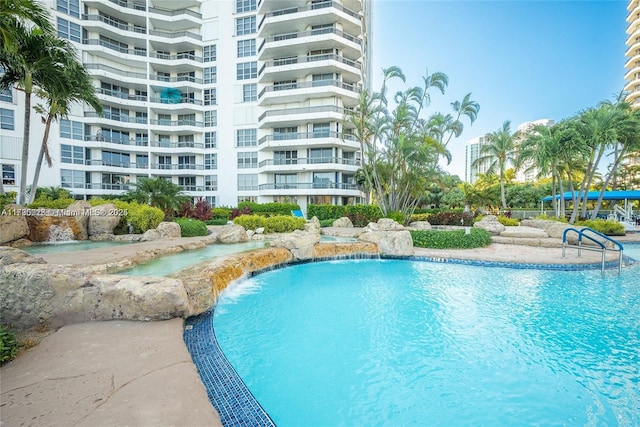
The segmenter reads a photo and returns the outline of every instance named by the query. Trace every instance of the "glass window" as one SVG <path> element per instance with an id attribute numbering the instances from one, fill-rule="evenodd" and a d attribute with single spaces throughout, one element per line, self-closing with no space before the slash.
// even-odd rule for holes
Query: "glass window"
<path id="1" fill-rule="evenodd" d="M 274 165 L 284 165 L 297 164 L 297 151 L 274 151 Z"/>
<path id="2" fill-rule="evenodd" d="M 204 126 L 217 126 L 217 113 L 216 109 L 211 111 L 205 111 L 204 114 Z"/>
<path id="3" fill-rule="evenodd" d="M 205 191 L 217 191 L 218 189 L 217 175 L 205 175 Z M 215 205 L 210 202 L 210 203 L 212 207 Z M 215 202 L 215 197 L 214 200 Z"/>
<path id="4" fill-rule="evenodd" d="M 249 102 L 256 101 L 257 99 L 257 84 L 253 83 L 251 84 L 244 84 L 243 87 L 243 102 Z"/>
<path id="5" fill-rule="evenodd" d="M 178 156 L 178 169 L 196 169 L 196 163 L 194 154 L 189 156 Z"/>
<path id="6" fill-rule="evenodd" d="M 11 87 L 7 89 L 0 89 L 0 101 L 11 102 L 13 102 L 13 92 Z"/>
<path id="7" fill-rule="evenodd" d="M 213 66 L 214 67 L 208 67 L 204 68 L 203 73 L 203 82 L 206 84 L 212 84 L 217 82 L 217 67 Z"/>
<path id="8" fill-rule="evenodd" d="M 136 167 L 145 169 L 148 168 L 149 163 L 149 159 L 148 155 L 143 155 L 139 154 L 137 155 L 136 156 Z"/>
<path id="9" fill-rule="evenodd" d="M 203 62 L 212 62 L 216 61 L 217 54 L 217 50 L 216 45 L 208 45 L 210 46 L 205 46 L 203 49 Z"/>
<path id="10" fill-rule="evenodd" d="M 236 0 L 236 13 L 252 11 L 256 10 L 256 0 Z"/>
<path id="11" fill-rule="evenodd" d="M 217 148 L 217 132 L 213 131 L 211 132 L 205 132 L 205 148 Z"/>
<path id="12" fill-rule="evenodd" d="M 79 18 L 79 0 L 57 0 L 56 4 L 57 10 L 74 17 Z"/>
<path id="13" fill-rule="evenodd" d="M 244 80 L 253 78 L 257 78 L 257 64 L 256 60 L 251 62 L 239 63 L 237 65 L 237 80 Z"/>
<path id="14" fill-rule="evenodd" d="M 205 89 L 204 92 L 204 105 L 216 105 L 217 103 L 217 92 L 216 88 L 211 88 L 213 89 Z"/>
<path id="15" fill-rule="evenodd" d="M 80 122 L 72 121 L 64 119 L 60 119 L 60 137 L 63 138 L 79 140 L 83 140 L 83 124 Z"/>
<path id="16" fill-rule="evenodd" d="M 253 191 L 258 190 L 258 174 L 237 174 L 238 189 L 240 191 Z"/>
<path id="17" fill-rule="evenodd" d="M 239 40 L 237 43 L 237 57 L 243 57 L 252 56 L 256 55 L 256 39 L 249 39 L 245 40 Z"/>
<path id="18" fill-rule="evenodd" d="M 15 185 L 16 182 L 15 177 L 15 165 L 3 164 L 2 167 L 2 181 L 3 185 Z"/>
<path id="19" fill-rule="evenodd" d="M 332 148 L 318 148 L 314 149 L 309 149 L 309 163 L 330 163 L 332 158 L 332 154 L 333 152 Z"/>
<path id="20" fill-rule="evenodd" d="M 325 137 L 329 137 L 330 135 L 330 123 L 317 123 L 313 124 L 313 134 L 314 138 Z"/>
<path id="21" fill-rule="evenodd" d="M 313 188 L 331 188 L 333 183 L 334 176 L 334 172 L 313 172 Z"/>
<path id="22" fill-rule="evenodd" d="M 257 157 L 257 152 L 237 152 L 238 169 L 251 168 L 257 168 L 258 164 L 257 160 L 258 156 Z"/>
<path id="23" fill-rule="evenodd" d="M 58 37 L 66 39 L 74 42 L 81 43 L 81 33 L 79 25 L 61 18 L 57 18 Z"/>
<path id="24" fill-rule="evenodd" d="M 101 156 L 102 154 L 102 164 L 106 166 L 121 167 L 130 167 L 130 155 L 127 153 L 123 153 L 106 151 L 102 151 Z"/>
<path id="25" fill-rule="evenodd" d="M 279 128 L 274 128 L 273 139 L 276 140 L 287 140 L 296 139 L 298 136 L 296 127 L 283 127 Z"/>
<path id="26" fill-rule="evenodd" d="M 80 165 L 84 164 L 84 151 L 82 147 L 63 144 L 61 144 L 61 162 L 64 163 L 80 164 Z"/>
<path id="27" fill-rule="evenodd" d="M 61 186 L 64 188 L 84 188 L 85 184 L 84 176 L 85 176 L 83 171 L 76 170 L 72 170 L 60 169 L 61 177 Z"/>
<path id="28" fill-rule="evenodd" d="M 217 169 L 217 154 L 213 153 L 211 154 L 205 154 L 205 160 L 204 169 L 207 170 L 213 170 Z"/>
<path id="29" fill-rule="evenodd" d="M 216 203 L 216 197 L 214 196 L 205 196 L 205 199 L 208 203 L 209 201 L 210 206 L 213 208 L 217 206 Z M 217 186 L 217 182 L 216 180 L 216 184 Z"/>
<path id="30" fill-rule="evenodd" d="M 14 130 L 15 127 L 14 122 L 14 110 L 0 108 L 0 129 L 10 130 Z"/>
<path id="31" fill-rule="evenodd" d="M 275 177 L 275 189 L 293 189 L 297 188 L 297 174 L 275 174 L 274 179 Z"/>
<path id="32" fill-rule="evenodd" d="M 236 131 L 236 147 L 246 147 L 257 146 L 257 129 L 240 129 Z"/>
<path id="33" fill-rule="evenodd" d="M 250 17 L 238 18 L 236 20 L 236 35 L 240 35 L 251 34 L 256 33 L 256 16 L 248 16 Z"/>
<path id="34" fill-rule="evenodd" d="M 244 195 L 246 196 L 239 196 L 237 199 L 237 203 L 239 204 L 243 202 L 246 202 L 257 203 L 257 196 L 248 196 Z"/>

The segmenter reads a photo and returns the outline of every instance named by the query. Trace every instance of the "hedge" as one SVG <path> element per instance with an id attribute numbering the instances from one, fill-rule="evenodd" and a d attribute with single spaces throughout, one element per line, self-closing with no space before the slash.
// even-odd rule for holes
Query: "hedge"
<path id="1" fill-rule="evenodd" d="M 306 223 L 304 219 L 291 216 L 280 215 L 267 218 L 259 215 L 243 215 L 234 219 L 234 224 L 240 225 L 249 230 L 255 230 L 258 228 L 264 228 L 265 233 L 291 232 L 297 229 L 303 230 Z"/>
<path id="2" fill-rule="evenodd" d="M 490 233 L 483 229 L 475 228 L 471 228 L 468 236 L 465 230 L 454 230 L 450 231 L 444 230 L 410 230 L 413 241 L 415 247 L 443 249 L 468 249 L 488 246 L 491 242 L 491 237 Z"/>
<path id="3" fill-rule="evenodd" d="M 129 224 L 131 224 L 133 233 L 143 233 L 150 229 L 155 229 L 164 219 L 164 212 L 158 208 L 135 202 L 127 202 L 120 200 L 108 200 L 96 198 L 88 200 L 91 206 L 96 206 L 109 203 L 113 204 L 122 212 L 126 212 L 126 215 L 122 215 L 121 219 L 115 231 L 115 234 L 129 234 Z"/>
<path id="4" fill-rule="evenodd" d="M 187 218 L 178 218 L 174 221 L 181 227 L 181 237 L 187 237 L 204 236 L 208 234 L 208 230 L 206 225 L 203 221 L 195 219 Z"/>
<path id="5" fill-rule="evenodd" d="M 248 207 L 252 214 L 268 217 L 281 215 L 284 216 L 291 216 L 291 210 L 299 210 L 300 206 L 298 204 L 284 203 L 276 203 L 276 202 L 260 204 L 251 202 L 240 202 L 237 208 L 241 210 L 246 207 Z"/>
<path id="6" fill-rule="evenodd" d="M 474 214 L 455 211 L 442 211 L 437 213 L 429 215 L 427 221 L 432 225 L 453 225 L 462 226 L 460 225 L 468 226 L 472 225 L 474 221 Z"/>
<path id="7" fill-rule="evenodd" d="M 309 204 L 307 208 L 307 218 L 317 217 L 320 221 L 325 220 L 334 220 L 343 217 L 348 217 L 352 222 L 355 227 L 364 227 L 370 222 L 376 222 L 383 216 L 377 205 L 321 205 Z"/>
<path id="8" fill-rule="evenodd" d="M 53 199 L 46 197 L 36 199 L 33 203 L 26 205 L 27 208 L 35 208 L 58 209 L 65 209 L 69 207 L 73 203 L 77 200 L 70 198 Z"/>
<path id="9" fill-rule="evenodd" d="M 15 357 L 17 350 L 18 344 L 14 333 L 0 326 L 0 365 L 1 365 L 11 360 Z"/>
<path id="10" fill-rule="evenodd" d="M 577 221 L 574 226 L 581 227 L 588 227 L 593 229 L 603 234 L 607 235 L 616 236 L 621 236 L 626 234 L 625 230 L 624 225 L 616 221 L 612 221 L 600 219 L 590 220 Z"/>

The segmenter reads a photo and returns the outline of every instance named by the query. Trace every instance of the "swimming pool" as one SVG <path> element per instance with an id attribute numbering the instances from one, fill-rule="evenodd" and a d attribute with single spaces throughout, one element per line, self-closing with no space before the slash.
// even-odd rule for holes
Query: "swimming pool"
<path id="1" fill-rule="evenodd" d="M 621 275 L 601 275 L 599 271 L 562 271 L 524 270 L 397 260 L 365 260 L 310 263 L 264 273 L 227 288 L 217 303 L 212 321 L 219 345 L 248 388 L 277 425 L 636 425 L 640 424 L 640 283 L 638 266 L 624 269 Z"/>
<path id="2" fill-rule="evenodd" d="M 130 242 L 116 241 L 63 241 L 65 242 L 46 243 L 42 243 L 21 247 L 19 249 L 32 254 L 43 254 L 52 253 L 69 252 L 82 251 L 94 249 L 103 248 L 120 245 L 127 245 L 132 243 Z"/>

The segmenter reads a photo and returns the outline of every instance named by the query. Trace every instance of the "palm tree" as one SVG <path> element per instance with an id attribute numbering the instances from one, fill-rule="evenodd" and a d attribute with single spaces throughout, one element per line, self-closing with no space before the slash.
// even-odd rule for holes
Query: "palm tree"
<path id="1" fill-rule="evenodd" d="M 54 28 L 50 20 L 50 14 L 40 1 L 34 0 L 2 0 L 0 3 L 0 38 L 2 41 L 2 50 L 12 52 L 18 51 L 18 28 L 26 28 L 34 25 L 45 33 L 54 34 Z"/>
<path id="2" fill-rule="evenodd" d="M 139 203 L 146 204 L 161 209 L 165 214 L 165 218 L 169 219 L 174 217 L 176 211 L 180 209 L 183 204 L 189 200 L 189 197 L 184 194 L 181 187 L 163 178 L 142 178 L 137 181 L 135 189 L 128 192 L 124 197 L 125 199 L 134 200 Z"/>
<path id="3" fill-rule="evenodd" d="M 498 172 L 498 176 L 500 183 L 502 208 L 507 209 L 505 194 L 505 177 L 506 165 L 509 163 L 515 163 L 515 145 L 514 143 L 517 133 L 512 133 L 510 128 L 511 122 L 506 120 L 501 128 L 487 135 L 487 144 L 483 145 L 480 150 L 481 156 L 474 161 L 472 166 L 476 166 L 484 162 L 491 162 L 487 174 L 494 172 L 497 166 Z"/>
<path id="4" fill-rule="evenodd" d="M 0 65 L 6 70 L 4 75 L 0 78 L 0 88 L 6 89 L 13 86 L 25 93 L 25 101 L 22 160 L 20 186 L 18 198 L 18 204 L 24 204 L 26 197 L 26 185 L 28 162 L 32 100 L 32 94 L 39 88 L 53 88 L 58 82 L 59 76 L 63 74 L 66 64 L 62 59 L 74 53 L 67 51 L 69 44 L 60 42 L 60 39 L 53 35 L 45 33 L 37 29 L 27 29 L 20 27 L 16 31 L 18 50 L 13 53 L 5 51 L 0 58 Z"/>
<path id="5" fill-rule="evenodd" d="M 49 154 L 48 139 L 52 122 L 66 116 L 71 106 L 75 102 L 87 103 L 93 107 L 98 113 L 102 113 L 102 106 L 95 94 L 95 90 L 90 76 L 84 67 L 77 59 L 71 45 L 66 40 L 57 39 L 61 45 L 69 45 L 59 51 L 64 54 L 62 58 L 66 65 L 63 69 L 58 69 L 61 73 L 59 78 L 52 87 L 42 88 L 38 94 L 46 100 L 47 107 L 36 106 L 37 111 L 45 114 L 45 129 L 39 155 L 36 162 L 34 176 L 30 196 L 30 204 L 34 201 L 43 159 L 47 162 L 48 168 L 53 165 Z"/>

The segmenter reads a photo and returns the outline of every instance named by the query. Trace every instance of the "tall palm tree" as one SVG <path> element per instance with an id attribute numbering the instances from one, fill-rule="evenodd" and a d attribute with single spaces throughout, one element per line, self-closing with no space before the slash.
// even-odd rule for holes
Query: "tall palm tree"
<path id="1" fill-rule="evenodd" d="M 75 55 L 71 46 L 66 40 L 58 39 L 61 44 L 69 44 L 67 48 L 59 50 L 63 55 L 61 59 L 66 65 L 60 71 L 59 79 L 55 81 L 53 86 L 40 89 L 38 95 L 46 101 L 46 108 L 40 105 L 36 106 L 36 110 L 45 115 L 45 129 L 36 165 L 30 193 L 30 204 L 34 201 L 43 160 L 45 160 L 49 168 L 53 165 L 49 154 L 48 143 L 51 123 L 67 115 L 72 104 L 76 102 L 89 104 L 98 113 L 102 113 L 102 106 L 96 95 L 91 77 Z"/>
<path id="2" fill-rule="evenodd" d="M 21 27 L 26 28 L 33 26 L 38 28 L 45 33 L 54 34 L 54 28 L 50 20 L 50 15 L 44 4 L 36 0 L 2 0 L 0 3 L 0 38 L 2 41 L 2 50 L 14 52 L 18 51 L 18 45 L 17 41 L 18 35 L 17 29 Z"/>
<path id="3" fill-rule="evenodd" d="M 505 194 L 505 173 L 507 163 L 515 163 L 515 140 L 517 133 L 511 133 L 511 122 L 508 120 L 503 123 L 501 128 L 487 135 L 487 144 L 483 145 L 480 150 L 480 156 L 473 162 L 472 166 L 476 166 L 481 163 L 486 162 L 491 162 L 487 172 L 488 174 L 498 169 L 498 176 L 500 183 L 502 208 L 507 209 Z"/>

